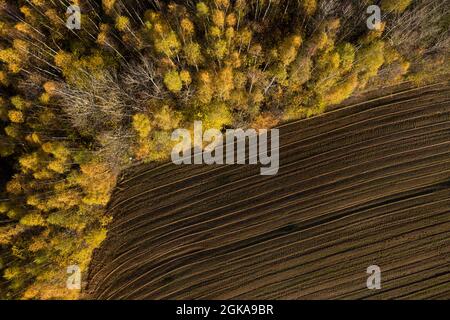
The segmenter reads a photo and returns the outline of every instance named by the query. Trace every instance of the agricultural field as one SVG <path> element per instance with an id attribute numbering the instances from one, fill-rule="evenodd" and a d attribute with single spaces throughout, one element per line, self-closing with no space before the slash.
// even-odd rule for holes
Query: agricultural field
<path id="1" fill-rule="evenodd" d="M 321 116 L 280 126 L 280 169 L 276 176 L 263 177 L 255 166 L 197 166 L 194 170 L 189 165 L 179 166 L 169 163 L 154 167 L 139 166 L 129 170 L 122 176 L 109 208 L 115 218 L 107 238 L 93 260 L 88 280 L 89 298 L 104 299 L 409 299 L 450 298 L 450 84 L 447 80 L 440 83 L 419 88 L 398 87 L 384 91 L 381 97 L 366 95 Z M 383 288 L 377 292 L 366 290 L 366 267 L 377 264 L 383 271 Z"/>

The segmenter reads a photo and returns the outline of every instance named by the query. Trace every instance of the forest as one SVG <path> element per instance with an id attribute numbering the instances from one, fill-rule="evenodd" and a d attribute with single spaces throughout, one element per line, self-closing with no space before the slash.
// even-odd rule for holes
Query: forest
<path id="1" fill-rule="evenodd" d="M 211 128 L 270 128 L 280 123 L 314 116 L 358 93 L 408 81 L 418 84 L 430 82 L 449 71 L 449 0 L 187 0 L 183 1 L 135 0 L 0 0 L 0 190 L 0 299 L 78 299 L 81 291 L 66 289 L 67 266 L 78 265 L 84 274 L 87 270 L 93 251 L 104 241 L 111 218 L 106 209 L 120 172 L 134 164 L 166 161 L 170 156 L 172 131 L 177 128 L 192 128 L 194 121 L 202 120 L 204 130 Z M 367 7 L 375 4 L 381 8 L 381 20 L 373 30 L 367 27 Z M 69 29 L 66 24 L 72 14 L 66 10 L 72 5 L 80 8 L 80 28 Z"/>

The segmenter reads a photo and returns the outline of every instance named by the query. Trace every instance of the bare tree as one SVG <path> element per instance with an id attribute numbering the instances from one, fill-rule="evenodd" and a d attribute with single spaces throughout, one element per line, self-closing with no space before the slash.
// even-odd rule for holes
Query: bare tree
<path id="1" fill-rule="evenodd" d="M 120 85 L 115 74 L 109 72 L 105 72 L 100 75 L 96 74 L 95 76 L 80 69 L 80 77 L 81 81 L 76 85 L 69 85 L 65 83 L 61 83 L 58 87 L 56 93 L 61 99 L 61 105 L 69 121 L 73 127 L 77 129 L 80 134 L 95 137 L 101 132 L 110 131 L 121 127 L 125 119 L 127 107 L 127 96 Z"/>
<path id="2" fill-rule="evenodd" d="M 136 101 L 136 102 L 132 108 L 137 108 L 139 112 L 140 107 L 151 99 L 163 99 L 166 93 L 162 78 L 157 71 L 153 63 L 149 58 L 141 57 L 141 59 L 136 63 L 125 66 L 121 82 L 123 83 L 123 87 L 126 93 Z"/>
<path id="3" fill-rule="evenodd" d="M 449 32 L 448 28 L 443 27 L 442 20 L 445 16 L 449 14 L 449 9 L 450 1 L 446 0 L 442 1 L 430 0 L 419 0 L 416 4 L 413 10 L 408 10 L 401 15 L 397 15 L 392 22 L 387 28 L 386 33 L 390 42 L 401 50 L 402 52 L 407 53 L 417 45 L 425 46 L 427 53 L 439 50 L 448 50 L 450 42 Z"/>

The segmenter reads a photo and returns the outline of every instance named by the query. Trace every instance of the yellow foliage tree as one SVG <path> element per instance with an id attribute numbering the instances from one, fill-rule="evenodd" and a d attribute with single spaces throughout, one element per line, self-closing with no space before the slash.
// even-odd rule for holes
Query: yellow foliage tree
<path id="1" fill-rule="evenodd" d="M 317 1 L 315 0 L 302 0 L 301 3 L 303 9 L 306 14 L 306 15 L 310 16 L 314 14 L 316 10 L 317 6 Z"/>
<path id="2" fill-rule="evenodd" d="M 11 122 L 16 123 L 23 123 L 24 121 L 24 116 L 22 112 L 18 110 L 10 110 L 8 113 L 9 118 Z"/>
<path id="3" fill-rule="evenodd" d="M 45 218 L 41 215 L 38 213 L 37 213 L 33 212 L 35 213 L 30 213 L 26 215 L 20 219 L 20 224 L 27 226 L 33 227 L 34 226 L 45 226 L 46 224 Z"/>
<path id="4" fill-rule="evenodd" d="M 108 202 L 111 193 L 116 181 L 116 176 L 110 170 L 106 164 L 97 161 L 93 161 L 88 163 L 80 165 L 81 173 L 77 178 L 77 182 L 82 188 L 85 194 L 82 200 L 85 204 L 105 206 Z"/>
<path id="5" fill-rule="evenodd" d="M 202 62 L 203 58 L 201 52 L 200 46 L 197 42 L 192 42 L 187 44 L 183 48 L 186 60 L 189 65 L 198 67 L 198 65 Z"/>
<path id="6" fill-rule="evenodd" d="M 138 113 L 133 116 L 132 121 L 133 128 L 135 129 L 138 134 L 140 138 L 144 138 L 148 137 L 150 132 L 152 128 L 150 120 L 146 114 Z"/>
<path id="7" fill-rule="evenodd" d="M 169 106 L 165 105 L 155 114 L 154 119 L 154 125 L 164 130 L 171 130 L 177 127 L 181 119 L 179 114 L 173 111 Z"/>
<path id="8" fill-rule="evenodd" d="M 180 77 L 180 75 L 176 70 L 172 70 L 172 71 L 167 72 L 164 77 L 164 83 L 166 86 L 171 92 L 175 93 L 179 92 L 182 88 L 182 81 Z"/>

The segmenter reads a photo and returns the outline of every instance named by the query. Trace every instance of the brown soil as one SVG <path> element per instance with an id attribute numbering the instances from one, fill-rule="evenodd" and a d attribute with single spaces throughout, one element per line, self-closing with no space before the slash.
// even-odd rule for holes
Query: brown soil
<path id="1" fill-rule="evenodd" d="M 189 165 L 177 166 L 170 163 L 157 166 L 142 165 L 131 169 L 124 175 L 109 207 L 115 217 L 106 240 L 94 257 L 89 274 L 86 297 L 100 299 L 409 299 L 450 299 L 450 108 L 449 81 L 437 84 L 414 89 L 406 85 L 352 99 L 346 105 L 315 118 L 282 125 L 280 129 L 280 170 L 276 176 L 260 176 L 259 166 L 219 165 Z M 366 268 L 377 264 L 382 270 L 382 290 L 368 290 Z"/>

